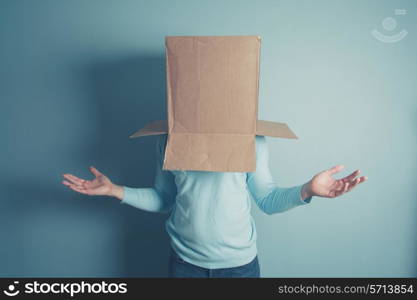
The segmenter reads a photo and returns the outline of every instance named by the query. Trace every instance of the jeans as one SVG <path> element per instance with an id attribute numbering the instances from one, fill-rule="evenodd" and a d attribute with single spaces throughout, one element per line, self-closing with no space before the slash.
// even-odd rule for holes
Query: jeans
<path id="1" fill-rule="evenodd" d="M 241 266 L 229 268 L 209 269 L 200 267 L 185 261 L 171 248 L 171 252 L 169 264 L 169 273 L 170 277 L 203 278 L 260 278 L 260 269 L 257 255 L 250 263 Z"/>

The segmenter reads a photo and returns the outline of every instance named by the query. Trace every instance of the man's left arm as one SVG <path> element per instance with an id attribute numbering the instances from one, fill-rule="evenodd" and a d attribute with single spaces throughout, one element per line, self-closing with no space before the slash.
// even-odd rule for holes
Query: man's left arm
<path id="1" fill-rule="evenodd" d="M 256 203 L 261 210 L 268 214 L 272 214 L 286 211 L 292 208 L 309 203 L 314 196 L 333 198 L 348 192 L 356 186 L 367 179 L 367 177 L 355 177 L 361 172 L 358 170 L 354 171 L 353 173 L 341 179 L 336 180 L 331 176 L 344 168 L 341 164 L 334 167 L 316 174 L 313 178 L 304 184 L 288 188 L 278 187 L 272 177 L 269 167 L 269 154 L 265 136 L 256 136 L 256 157 L 257 163 L 256 172 L 248 173 L 247 180 L 248 187 Z"/>

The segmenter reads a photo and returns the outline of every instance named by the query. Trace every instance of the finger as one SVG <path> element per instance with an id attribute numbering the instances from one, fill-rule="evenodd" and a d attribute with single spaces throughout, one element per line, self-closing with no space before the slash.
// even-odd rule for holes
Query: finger
<path id="1" fill-rule="evenodd" d="M 334 198 L 335 196 L 335 191 L 331 190 L 333 191 L 329 191 L 328 193 L 328 197 L 330 198 Z"/>
<path id="2" fill-rule="evenodd" d="M 77 192 L 80 193 L 88 195 L 92 194 L 90 192 L 90 191 L 83 188 L 75 185 L 73 184 L 69 184 L 68 187 Z"/>
<path id="3" fill-rule="evenodd" d="M 74 184 L 79 185 L 81 186 L 85 181 L 86 180 L 77 177 L 71 174 L 63 174 L 64 179 L 65 178 Z"/>
<path id="4" fill-rule="evenodd" d="M 361 183 L 367 180 L 367 177 L 365 176 L 361 176 L 363 177 L 359 177 L 354 180 L 352 184 L 351 182 L 349 189 L 348 187 L 348 191 L 352 190 L 355 187 Z"/>
<path id="5" fill-rule="evenodd" d="M 65 180 L 64 180 L 61 182 L 65 185 L 69 187 L 75 187 L 80 189 L 84 189 L 83 187 L 77 186 L 77 185 Z"/>
<path id="6" fill-rule="evenodd" d="M 343 190 L 333 190 L 329 192 L 329 196 L 330 198 L 334 198 L 339 196 L 344 193 Z"/>
<path id="7" fill-rule="evenodd" d="M 62 183 L 67 186 L 71 186 L 73 184 L 71 182 L 64 180 L 63 179 Z"/>
<path id="8" fill-rule="evenodd" d="M 349 175 L 341 179 L 344 182 L 349 182 L 353 180 L 360 172 L 360 170 L 357 170 L 355 171 Z"/>
<path id="9" fill-rule="evenodd" d="M 92 173 L 97 177 L 103 175 L 102 173 L 98 171 L 95 167 L 91 166 L 89 167 L 91 168 L 89 168 Z"/>
<path id="10" fill-rule="evenodd" d="M 349 183 L 344 183 L 340 180 L 338 180 L 334 186 L 331 189 L 328 193 L 329 197 L 333 198 L 338 196 L 344 193 L 348 190 L 349 186 Z"/>
<path id="11" fill-rule="evenodd" d="M 369 179 L 368 178 L 367 176 L 363 176 L 359 178 L 361 180 L 357 183 L 359 184 L 364 182 Z"/>
<path id="12" fill-rule="evenodd" d="M 356 178 L 356 179 L 351 182 L 350 182 L 347 192 L 351 191 L 351 190 L 359 184 L 361 180 L 360 178 Z"/>
<path id="13" fill-rule="evenodd" d="M 344 183 L 343 191 L 344 193 L 348 191 L 349 186 L 349 182 L 345 182 L 347 183 Z"/>
<path id="14" fill-rule="evenodd" d="M 339 172 L 343 170 L 344 168 L 344 166 L 342 165 L 337 165 L 327 170 L 326 171 L 331 175 Z"/>
<path id="15" fill-rule="evenodd" d="M 93 182 L 91 181 L 87 181 L 83 183 L 82 186 L 84 188 L 88 188 L 86 189 L 91 188 L 93 187 Z"/>
<path id="16" fill-rule="evenodd" d="M 82 189 L 75 186 L 70 186 L 71 189 L 79 193 L 83 194 L 90 195 L 90 191 L 89 193 L 88 190 Z"/>
<path id="17" fill-rule="evenodd" d="M 337 189 L 341 189 L 339 188 L 345 189 L 345 184 L 348 183 L 348 189 L 349 187 L 349 186 L 353 185 L 358 178 L 354 178 L 360 173 L 360 170 L 356 170 L 349 175 L 343 178 L 339 179 L 336 182 L 339 184 L 335 187 L 337 187 Z"/>
<path id="18" fill-rule="evenodd" d="M 334 184 L 331 189 L 335 191 L 339 191 L 344 189 L 344 185 L 345 183 L 341 180 L 336 180 Z"/>

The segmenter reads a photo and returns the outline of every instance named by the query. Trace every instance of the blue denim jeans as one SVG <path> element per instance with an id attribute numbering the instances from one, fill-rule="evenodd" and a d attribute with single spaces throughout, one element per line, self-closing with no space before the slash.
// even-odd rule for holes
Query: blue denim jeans
<path id="1" fill-rule="evenodd" d="M 201 278 L 260 278 L 260 269 L 257 255 L 250 263 L 241 266 L 229 268 L 209 269 L 203 268 L 187 262 L 178 256 L 175 251 L 171 248 L 170 260 L 169 265 L 169 273 L 170 277 Z"/>

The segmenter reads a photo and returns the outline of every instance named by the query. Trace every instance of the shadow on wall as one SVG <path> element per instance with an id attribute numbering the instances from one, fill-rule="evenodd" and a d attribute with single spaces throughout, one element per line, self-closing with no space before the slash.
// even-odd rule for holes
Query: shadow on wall
<path id="1" fill-rule="evenodd" d="M 120 276 L 154 277 L 167 276 L 169 248 L 169 241 L 164 229 L 164 225 L 167 215 L 144 212 L 127 205 L 121 205 L 118 200 L 102 197 L 94 197 L 78 194 L 61 185 L 62 173 L 69 172 L 63 164 L 61 174 L 54 174 L 50 185 L 42 184 L 35 179 L 11 178 L 1 184 L 5 187 L 1 192 L 8 196 L 0 201 L 2 226 L 6 234 L 0 249 L 0 276 L 67 277 L 97 277 Z M 95 135 L 70 161 L 77 161 L 81 166 L 85 162 L 90 162 L 107 175 L 116 183 L 133 187 L 145 187 L 153 185 L 155 150 L 155 137 L 148 137 L 140 139 L 128 139 L 129 135 L 149 121 L 166 117 L 165 60 L 162 54 L 98 62 L 82 67 L 79 75 L 87 90 L 89 103 L 84 104 L 97 114 L 91 120 L 81 121 L 96 128 Z M 85 172 L 80 170 L 77 175 L 84 178 Z"/>
<path id="2" fill-rule="evenodd" d="M 91 67 L 92 93 L 100 120 L 99 137 L 96 145 L 92 150 L 91 157 L 96 157 L 98 163 L 115 174 L 119 174 L 119 178 L 113 180 L 119 184 L 134 187 L 147 187 L 153 185 L 155 154 L 155 137 L 149 137 L 137 139 L 128 139 L 128 136 L 150 121 L 158 119 L 166 119 L 166 100 L 165 57 L 162 53 L 158 55 L 146 55 L 110 62 L 96 64 Z M 125 276 L 167 276 L 169 248 L 169 241 L 164 228 L 167 215 L 145 212 L 128 205 L 117 208 L 123 219 L 123 227 L 120 233 L 123 237 L 123 261 L 125 268 Z"/>

